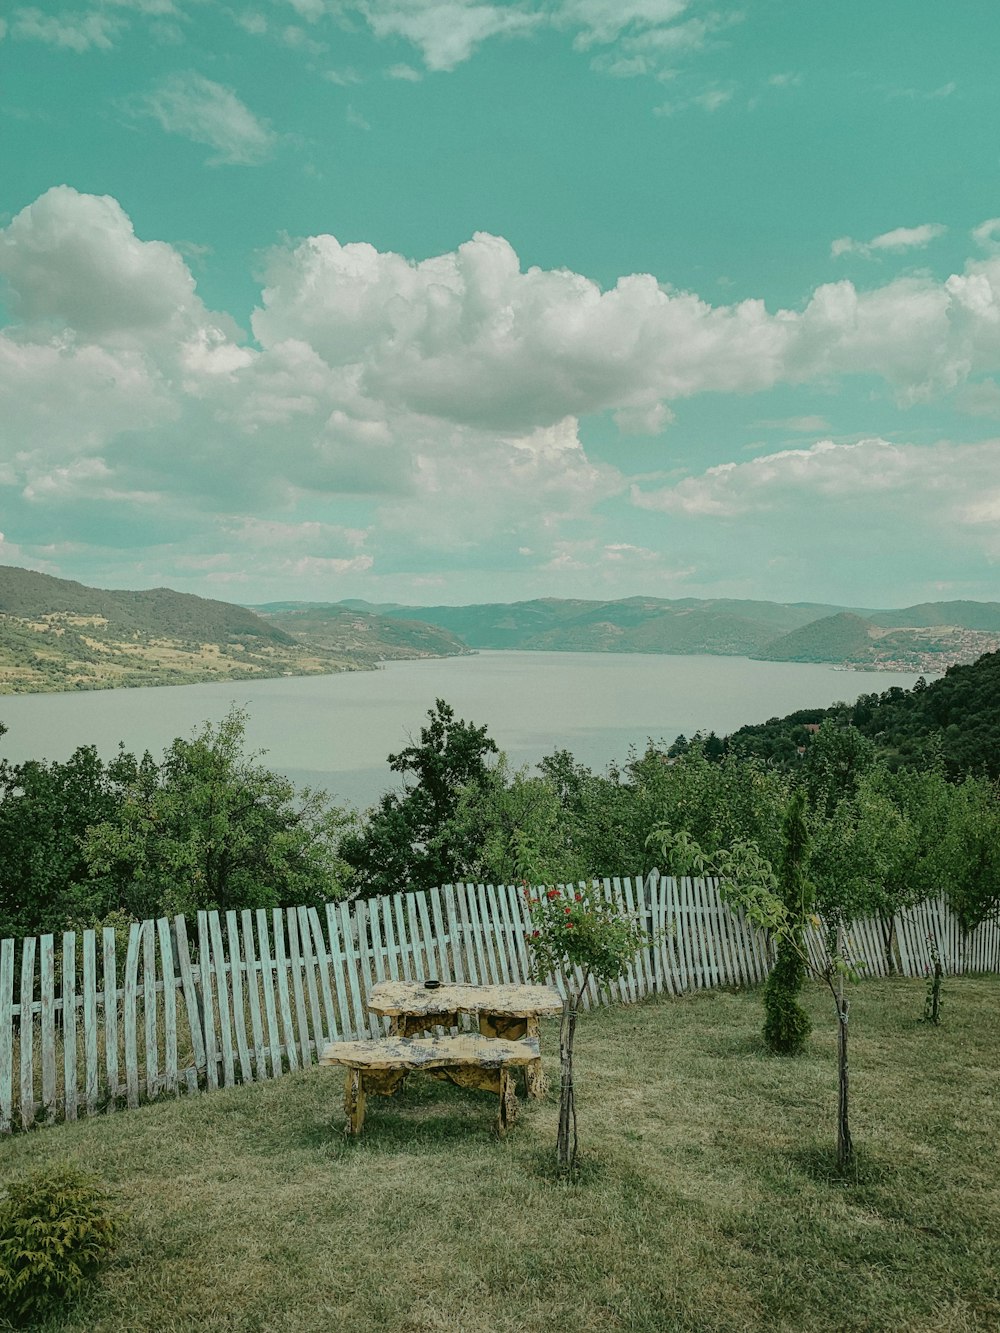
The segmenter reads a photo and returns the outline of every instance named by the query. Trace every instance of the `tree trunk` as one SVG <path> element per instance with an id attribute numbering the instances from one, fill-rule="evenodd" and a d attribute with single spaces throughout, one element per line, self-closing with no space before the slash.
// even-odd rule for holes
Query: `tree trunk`
<path id="1" fill-rule="evenodd" d="M 884 954 L 887 971 L 887 975 L 892 976 L 896 974 L 896 969 L 894 948 L 895 940 L 895 919 L 893 915 L 882 915 L 882 926 L 884 941 Z"/>
<path id="2" fill-rule="evenodd" d="M 561 1070 L 559 1120 L 557 1143 L 557 1159 L 559 1168 L 569 1170 L 574 1166 L 578 1148 L 573 1075 L 573 1050 L 577 1017 L 578 996 L 571 994 L 564 1000 L 560 1032 L 560 1064 Z"/>
<path id="3" fill-rule="evenodd" d="M 849 1125 L 849 1091 L 848 1036 L 849 1002 L 844 993 L 844 978 L 841 972 L 838 977 L 837 996 L 838 1026 L 838 1075 L 837 1167 L 843 1169 L 851 1163 L 853 1156 L 853 1145 Z"/>

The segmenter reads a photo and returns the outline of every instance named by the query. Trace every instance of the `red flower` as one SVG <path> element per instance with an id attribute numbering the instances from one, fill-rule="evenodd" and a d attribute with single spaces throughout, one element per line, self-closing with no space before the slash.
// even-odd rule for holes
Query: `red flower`
<path id="1" fill-rule="evenodd" d="M 557 888 L 548 889 L 546 897 L 550 900 L 560 897 L 560 892 Z"/>
<path id="2" fill-rule="evenodd" d="M 573 924 L 572 921 L 567 921 L 565 924 L 567 929 L 569 929 L 573 928 Z"/>
<path id="3" fill-rule="evenodd" d="M 572 909 L 568 906 L 564 907 L 564 911 L 567 915 L 571 914 Z"/>
<path id="4" fill-rule="evenodd" d="M 539 938 L 541 932 L 537 929 L 533 931 L 532 938 Z"/>
<path id="5" fill-rule="evenodd" d="M 578 893 L 575 894 L 575 899 L 577 902 L 582 901 L 582 894 Z"/>

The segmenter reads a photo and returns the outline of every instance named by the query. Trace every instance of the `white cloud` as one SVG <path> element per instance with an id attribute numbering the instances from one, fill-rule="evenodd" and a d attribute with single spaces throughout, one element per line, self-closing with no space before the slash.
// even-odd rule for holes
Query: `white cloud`
<path id="1" fill-rule="evenodd" d="M 396 80 L 414 82 L 418 82 L 422 80 L 422 75 L 410 65 L 403 63 L 399 63 L 390 67 L 385 71 L 386 77 Z"/>
<path id="2" fill-rule="evenodd" d="M 973 229 L 971 233 L 972 237 L 979 246 L 990 252 L 1000 251 L 1000 218 L 993 218 L 985 221 Z"/>
<path id="3" fill-rule="evenodd" d="M 170 75 L 150 92 L 132 104 L 137 113 L 153 117 L 166 132 L 177 134 L 214 150 L 207 164 L 253 165 L 269 156 L 277 137 L 265 122 L 257 118 L 233 91 L 193 71 Z"/>
<path id="4" fill-rule="evenodd" d="M 57 15 L 47 15 L 39 8 L 28 7 L 15 10 L 11 23 L 11 33 L 14 37 L 42 42 L 49 45 L 82 53 L 93 48 L 107 50 L 112 47 L 114 38 L 120 30 L 120 24 L 112 15 L 95 10 L 88 12 L 65 11 Z"/>
<path id="5" fill-rule="evenodd" d="M 380 38 L 401 37 L 411 42 L 420 50 L 427 68 L 433 71 L 449 71 L 468 59 L 479 45 L 492 37 L 524 35 L 538 27 L 544 20 L 543 15 L 517 6 L 497 5 L 458 0 L 370 0 L 362 9 L 375 35 Z"/>
<path id="6" fill-rule="evenodd" d="M 754 515 L 767 516 L 772 524 L 777 516 L 794 514 L 804 524 L 813 523 L 818 531 L 837 531 L 838 525 L 866 525 L 894 530 L 902 513 L 911 529 L 933 533 L 954 533 L 967 523 L 986 523 L 1000 497 L 1000 443 L 992 441 L 971 445 L 944 442 L 929 446 L 893 443 L 876 437 L 845 444 L 824 440 L 806 449 L 785 450 L 740 463 L 729 462 L 708 468 L 705 472 L 656 489 L 631 488 L 636 507 L 696 518 L 734 519 Z"/>
<path id="7" fill-rule="evenodd" d="M 948 228 L 940 224 L 923 224 L 916 227 L 900 227 L 879 235 L 866 242 L 860 242 L 846 236 L 834 240 L 831 246 L 831 257 L 837 258 L 844 254 L 857 254 L 868 257 L 880 252 L 899 253 L 914 249 L 924 248 L 934 240 L 947 233 Z"/>
<path id="8" fill-rule="evenodd" d="M 670 400 L 707 392 L 749 393 L 783 383 L 831 382 L 842 375 L 882 376 L 904 400 L 963 388 L 986 395 L 1000 369 L 1000 257 L 979 260 L 940 283 L 928 276 L 905 278 L 862 293 L 846 280 L 817 289 L 802 310 L 770 311 L 758 300 L 717 307 L 639 273 L 605 289 L 577 272 L 522 267 L 507 241 L 481 233 L 453 252 L 420 261 L 322 235 L 271 252 L 251 346 L 228 317 L 206 310 L 182 256 L 169 244 L 140 240 L 117 201 L 56 187 L 16 216 L 0 234 L 0 270 L 8 285 L 5 304 L 19 322 L 0 336 L 0 452 L 9 470 L 0 483 L 31 502 L 30 522 L 51 541 L 55 530 L 43 522 L 47 506 L 60 505 L 60 537 L 72 538 L 97 503 L 142 511 L 141 532 L 150 522 L 150 496 L 163 529 L 200 530 L 213 514 L 299 526 L 297 553 L 293 528 L 217 530 L 217 541 L 320 560 L 406 560 L 408 552 L 451 550 L 458 560 L 489 541 L 516 559 L 521 546 L 547 560 L 586 523 L 606 566 L 644 559 L 593 528 L 599 505 L 623 491 L 624 480 L 611 462 L 597 462 L 582 445 L 577 422 L 586 415 L 613 411 L 623 431 L 661 431 L 670 422 Z M 921 501 L 931 515 L 978 515 L 995 490 L 997 447 L 943 446 L 936 451 L 877 440 L 782 451 L 635 493 L 637 505 L 679 515 L 747 516 L 787 502 L 866 505 Z M 308 525 L 334 497 L 351 497 L 352 530 L 378 529 L 360 550 L 343 532 Z M 827 429 L 820 418 L 773 421 L 774 427 L 805 432 Z M 7 535 L 28 546 L 8 515 Z"/>

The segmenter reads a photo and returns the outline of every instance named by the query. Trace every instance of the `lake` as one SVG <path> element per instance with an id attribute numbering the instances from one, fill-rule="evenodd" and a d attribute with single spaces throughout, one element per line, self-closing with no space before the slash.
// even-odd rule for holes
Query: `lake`
<path id="1" fill-rule="evenodd" d="M 557 748 L 568 748 L 578 760 L 600 770 L 611 760 L 625 761 L 630 746 L 644 748 L 647 737 L 667 742 L 700 729 L 723 733 L 801 708 L 823 706 L 896 685 L 911 687 L 917 674 L 842 671 L 824 665 L 760 662 L 735 657 L 500 651 L 486 651 L 466 657 L 388 663 L 378 671 L 319 676 L 134 689 L 0 697 L 0 720 L 8 726 L 0 751 L 14 762 L 29 758 L 65 759 L 80 745 L 93 744 L 108 758 L 121 740 L 130 751 L 150 750 L 156 758 L 176 735 L 189 735 L 202 721 L 219 721 L 234 701 L 249 711 L 249 746 L 267 751 L 266 763 L 301 784 L 324 787 L 340 799 L 365 807 L 398 781 L 384 760 L 414 739 L 436 697 L 444 698 L 461 718 L 489 726 L 489 733 L 515 766 L 532 763 Z"/>

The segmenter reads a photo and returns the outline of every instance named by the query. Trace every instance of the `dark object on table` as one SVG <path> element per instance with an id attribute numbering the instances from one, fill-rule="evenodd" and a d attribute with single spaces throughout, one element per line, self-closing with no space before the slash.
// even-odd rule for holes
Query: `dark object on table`
<path id="1" fill-rule="evenodd" d="M 438 979 L 429 979 L 424 982 L 425 989 L 436 989 L 441 987 L 442 982 Z"/>

